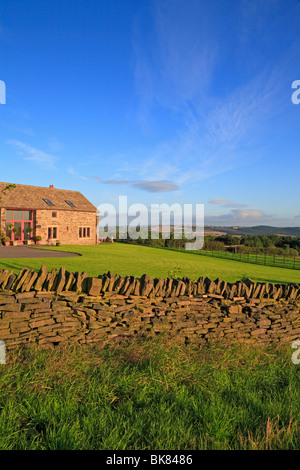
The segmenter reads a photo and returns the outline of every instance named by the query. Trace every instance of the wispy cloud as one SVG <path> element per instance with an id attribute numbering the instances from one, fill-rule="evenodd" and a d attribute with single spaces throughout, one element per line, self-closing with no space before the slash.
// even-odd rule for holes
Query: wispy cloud
<path id="1" fill-rule="evenodd" d="M 214 204 L 221 205 L 224 207 L 232 207 L 237 208 L 244 207 L 248 206 L 246 204 L 242 204 L 231 201 L 226 199 L 220 198 L 213 198 L 208 201 L 210 204 Z"/>
<path id="2" fill-rule="evenodd" d="M 206 6 L 194 0 L 190 0 L 188 5 L 173 0 L 153 1 L 153 9 L 148 13 L 152 21 L 152 28 L 148 26 L 146 34 L 142 24 L 136 25 L 134 45 L 136 57 L 135 79 L 138 94 L 140 98 L 141 110 L 147 114 L 151 107 L 159 105 L 174 110 L 178 110 L 203 96 L 209 86 L 216 60 L 217 42 L 210 28 L 210 23 L 214 22 L 214 9 L 208 10 Z"/>
<path id="3" fill-rule="evenodd" d="M 144 158 L 151 163 L 147 177 L 153 177 L 163 161 L 174 165 L 174 180 L 183 182 L 192 181 L 197 182 L 205 178 L 220 174 L 250 163 L 263 155 L 264 142 L 263 135 L 264 125 L 282 110 L 280 97 L 286 83 L 286 68 L 279 57 L 276 64 L 266 62 L 254 72 L 243 75 L 239 69 L 239 78 L 232 80 L 226 89 L 218 78 L 223 60 L 232 60 L 232 49 L 227 45 L 227 49 L 222 45 L 215 24 L 222 24 L 216 4 L 208 9 L 204 3 L 190 0 L 189 6 L 173 0 L 167 0 L 163 2 L 154 2 L 155 7 L 152 11 L 152 27 L 145 32 L 141 26 L 136 28 L 135 40 L 136 66 L 135 73 L 136 87 L 140 102 L 138 117 L 143 129 L 151 125 L 151 111 L 159 109 L 169 111 L 169 118 L 179 123 L 176 132 L 167 140 L 163 140 L 150 151 L 145 150 Z M 232 47 L 240 40 L 241 32 L 237 25 L 230 33 Z M 238 56 L 234 65 L 241 68 L 246 58 Z M 235 50 L 236 55 L 242 51 Z M 256 9 L 253 14 L 259 15 Z"/>
<path id="4" fill-rule="evenodd" d="M 137 189 L 153 193 L 159 193 L 175 191 L 180 190 L 177 184 L 171 181 L 166 180 L 152 181 L 132 180 L 128 179 L 124 180 L 118 180 L 114 179 L 108 180 L 103 180 L 98 176 L 93 176 L 93 178 L 98 180 L 98 182 L 102 184 L 113 185 L 129 185 Z"/>
<path id="5" fill-rule="evenodd" d="M 55 152 L 63 150 L 64 147 L 62 143 L 58 141 L 59 140 L 55 137 L 51 137 L 48 142 L 48 146 L 50 149 L 50 150 Z"/>
<path id="6" fill-rule="evenodd" d="M 19 154 L 23 156 L 24 160 L 27 160 L 31 161 L 44 169 L 51 170 L 56 169 L 55 164 L 57 157 L 24 143 L 17 140 L 10 140 L 6 143 L 13 146 L 17 149 Z"/>
<path id="7" fill-rule="evenodd" d="M 133 185 L 134 187 L 145 191 L 157 193 L 175 191 L 179 190 L 179 187 L 174 183 L 170 181 L 164 180 L 160 181 L 145 181 L 135 182 Z"/>
<path id="8" fill-rule="evenodd" d="M 77 177 L 86 181 L 88 180 L 88 178 L 79 174 L 78 173 L 74 168 L 75 167 L 70 166 L 69 168 L 68 166 L 67 172 L 71 175 Z"/>

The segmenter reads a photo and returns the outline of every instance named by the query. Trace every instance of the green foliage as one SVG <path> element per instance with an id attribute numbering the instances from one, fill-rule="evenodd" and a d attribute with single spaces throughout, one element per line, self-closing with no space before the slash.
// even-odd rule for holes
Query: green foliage
<path id="1" fill-rule="evenodd" d="M 204 250 L 224 251 L 226 245 L 238 245 L 237 250 L 238 253 L 254 253 L 271 255 L 273 254 L 291 256 L 297 256 L 300 252 L 300 237 L 293 237 L 276 235 L 272 234 L 273 235 L 262 235 L 258 236 L 252 235 L 245 235 L 241 237 L 231 235 L 213 236 L 205 237 Z"/>
<path id="2" fill-rule="evenodd" d="M 181 275 L 182 271 L 182 268 L 178 265 L 176 265 L 173 269 L 168 272 L 168 277 L 171 278 L 175 279 L 179 278 L 182 274 Z"/>
<path id="3" fill-rule="evenodd" d="M 206 237 L 205 236 L 203 249 L 205 250 L 216 251 L 224 251 L 225 249 L 225 243 L 221 241 L 216 240 Z"/>
<path id="4" fill-rule="evenodd" d="M 168 234 L 160 232 L 156 233 L 157 238 L 153 238 L 153 235 L 149 229 L 148 232 L 143 231 L 142 236 L 135 240 L 131 238 L 127 231 L 127 239 L 120 239 L 119 234 L 119 230 L 117 229 L 116 237 L 116 241 L 126 244 L 142 245 L 146 246 L 159 247 L 175 248 L 184 249 L 187 240 L 184 235 L 179 239 L 175 237 L 174 233 L 172 231 Z"/>
<path id="5" fill-rule="evenodd" d="M 1 193 L 4 195 L 6 195 L 6 192 L 15 188 L 17 186 L 14 184 L 8 184 L 5 188 L 1 190 Z M 0 203 L 2 199 L 1 195 L 0 194 Z"/>
<path id="6" fill-rule="evenodd" d="M 225 244 L 223 245 L 235 245 L 240 244 L 240 237 L 235 236 L 231 235 L 222 235 L 224 236 L 219 236 L 215 237 L 215 240 L 221 242 Z"/>
<path id="7" fill-rule="evenodd" d="M 300 251 L 300 237 L 289 237 L 276 235 L 262 236 L 256 236 L 248 235 L 241 238 L 241 245 L 244 245 L 246 247 L 253 247 L 257 248 L 256 252 L 264 252 L 267 254 L 276 254 L 297 255 Z M 254 252 L 254 250 L 251 251 Z"/>

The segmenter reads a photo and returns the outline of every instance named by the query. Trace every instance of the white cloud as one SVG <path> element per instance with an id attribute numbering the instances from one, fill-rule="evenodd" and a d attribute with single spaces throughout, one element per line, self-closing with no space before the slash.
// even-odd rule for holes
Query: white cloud
<path id="1" fill-rule="evenodd" d="M 261 219 L 267 217 L 272 217 L 267 215 L 263 212 L 263 211 L 255 209 L 235 209 L 230 212 L 232 213 L 228 215 L 229 217 L 245 219 Z"/>
<path id="2" fill-rule="evenodd" d="M 24 160 L 28 160 L 31 161 L 45 169 L 52 170 L 56 169 L 55 166 L 56 157 L 50 154 L 40 150 L 22 142 L 15 140 L 10 140 L 6 142 L 14 147 L 19 150 L 19 154 L 23 156 Z"/>
<path id="3" fill-rule="evenodd" d="M 222 215 L 212 215 L 208 214 L 205 218 L 205 224 L 210 225 L 243 225 L 255 225 L 257 224 L 262 225 L 274 223 L 274 217 L 265 213 L 264 211 L 257 209 L 232 209 L 229 213 Z"/>

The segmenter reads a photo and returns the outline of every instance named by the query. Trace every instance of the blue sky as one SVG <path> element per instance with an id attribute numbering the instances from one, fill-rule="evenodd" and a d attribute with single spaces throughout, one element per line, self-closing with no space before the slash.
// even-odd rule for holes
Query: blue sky
<path id="1" fill-rule="evenodd" d="M 118 196 L 127 195 L 129 204 L 204 204 L 205 223 L 213 225 L 257 225 L 300 226 L 299 188 L 300 164 L 300 106 L 292 103 L 292 82 L 300 79 L 300 2 L 296 0 L 150 0 L 0 0 L 0 79 L 6 84 L 6 104 L 0 104 L 0 137 L 1 181 L 79 190 L 96 206 L 105 203 L 118 204 Z"/>

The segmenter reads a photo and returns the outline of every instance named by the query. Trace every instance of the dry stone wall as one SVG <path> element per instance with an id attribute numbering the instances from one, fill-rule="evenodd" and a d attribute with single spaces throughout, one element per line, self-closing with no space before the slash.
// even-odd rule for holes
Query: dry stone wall
<path id="1" fill-rule="evenodd" d="M 21 346 L 35 343 L 43 347 L 52 347 L 74 341 L 83 344 L 94 344 L 141 336 L 153 336 L 164 333 L 167 337 L 175 336 L 179 343 L 191 343 L 197 345 L 221 339 L 226 340 L 254 341 L 261 343 L 292 341 L 300 338 L 300 286 L 296 284 L 283 285 L 253 282 L 249 280 L 230 283 L 218 279 L 214 281 L 207 278 L 199 278 L 196 282 L 186 278 L 180 279 L 152 279 L 145 275 L 140 278 L 115 276 L 110 272 L 95 278 L 88 277 L 86 273 L 67 273 L 64 268 L 48 272 L 47 267 L 42 266 L 38 273 L 25 267 L 17 276 L 13 271 L 0 270 L 0 339 L 4 341 L 8 350 Z"/>
<path id="2" fill-rule="evenodd" d="M 201 277 L 197 280 L 192 280 L 186 277 L 179 279 L 168 278 L 164 279 L 153 279 L 145 274 L 140 278 L 132 276 L 125 276 L 115 275 L 110 271 L 97 277 L 88 277 L 87 272 L 68 272 L 63 266 L 58 270 L 52 269 L 49 273 L 47 267 L 43 265 L 39 272 L 24 267 L 17 276 L 14 271 L 0 270 L 0 289 L 8 291 L 21 292 L 30 292 L 31 290 L 56 293 L 69 292 L 84 293 L 95 296 L 110 292 L 123 295 L 135 295 L 149 298 L 168 297 L 209 295 L 216 299 L 242 300 L 247 299 L 300 300 L 300 285 L 295 283 L 285 284 L 278 284 L 254 282 L 250 279 L 230 283 L 220 279 L 212 280 L 206 277 Z"/>

